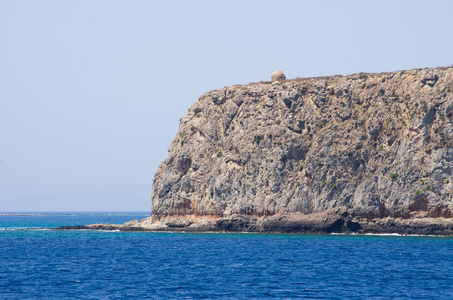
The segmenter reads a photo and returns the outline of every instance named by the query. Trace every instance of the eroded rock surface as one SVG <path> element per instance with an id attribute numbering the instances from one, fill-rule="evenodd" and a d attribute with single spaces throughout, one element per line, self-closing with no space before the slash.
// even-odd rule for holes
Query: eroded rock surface
<path id="1" fill-rule="evenodd" d="M 453 154 L 453 67 L 374 74 L 365 74 L 299 79 L 282 82 L 265 82 L 234 86 L 212 91 L 201 96 L 189 109 L 187 116 L 181 119 L 179 130 L 169 149 L 169 156 L 159 167 L 153 181 L 152 204 L 152 217 L 140 221 L 135 220 L 122 225 L 95 224 L 81 227 L 90 229 L 200 231 L 314 232 L 354 232 L 434 234 L 453 234 L 452 210 L 453 206 L 452 162 Z"/>
<path id="2" fill-rule="evenodd" d="M 169 149 L 169 156 L 159 167 L 153 181 L 152 204 L 153 222 L 167 216 L 214 216 L 220 218 L 239 215 L 245 216 L 268 217 L 277 214 L 299 213 L 305 215 L 324 212 L 337 208 L 345 209 L 350 217 L 371 219 L 376 218 L 451 217 L 453 201 L 452 169 L 453 145 L 453 68 L 444 68 L 415 70 L 376 74 L 363 74 L 291 80 L 283 83 L 258 83 L 228 87 L 206 93 L 195 102 L 181 121 L 179 130 Z"/>

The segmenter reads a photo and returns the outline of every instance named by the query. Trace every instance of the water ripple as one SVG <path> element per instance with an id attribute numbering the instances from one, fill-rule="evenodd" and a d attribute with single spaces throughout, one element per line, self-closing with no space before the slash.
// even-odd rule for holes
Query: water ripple
<path id="1" fill-rule="evenodd" d="M 289 299 L 388 299 L 452 299 L 453 265 L 451 258 L 453 238 L 415 237 L 323 235 L 219 234 L 179 234 L 139 232 L 120 232 L 114 234 L 96 231 L 23 231 L 0 231 L 0 299 L 122 299 L 126 298 L 149 299 L 261 299 L 266 298 Z"/>

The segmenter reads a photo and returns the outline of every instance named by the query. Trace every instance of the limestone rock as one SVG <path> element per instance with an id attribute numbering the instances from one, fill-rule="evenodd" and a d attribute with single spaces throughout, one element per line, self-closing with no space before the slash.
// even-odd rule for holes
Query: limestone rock
<path id="1" fill-rule="evenodd" d="M 424 69 L 375 74 L 364 74 L 301 79 L 270 83 L 266 82 L 228 87 L 203 94 L 190 108 L 186 116 L 181 119 L 179 130 L 169 149 L 168 159 L 161 163 L 153 180 L 151 224 L 163 218 L 187 216 L 217 218 L 221 227 L 263 229 L 266 224 L 272 224 L 272 216 L 305 216 L 340 209 L 352 218 L 414 218 L 422 216 L 433 218 L 450 218 L 453 207 L 452 163 L 453 157 L 453 68 Z M 182 221 L 174 219 L 160 224 L 166 226 L 195 228 L 198 220 Z M 212 221 L 205 221 L 204 226 L 214 226 Z"/>
<path id="2" fill-rule="evenodd" d="M 132 220 L 128 222 L 124 223 L 124 226 L 129 227 L 135 227 L 139 226 L 139 222 L 136 218 L 135 220 Z"/>

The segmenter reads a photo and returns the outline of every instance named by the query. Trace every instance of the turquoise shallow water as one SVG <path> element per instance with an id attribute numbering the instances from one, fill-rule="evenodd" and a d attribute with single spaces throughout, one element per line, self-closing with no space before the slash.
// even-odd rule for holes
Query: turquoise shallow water
<path id="1" fill-rule="evenodd" d="M 0 231 L 0 299 L 148 299 L 261 299 L 266 298 L 289 299 L 301 298 L 310 299 L 453 299 L 453 259 L 453 238 L 423 237 L 322 235 L 222 233 L 172 233 L 34 230 L 12 229 L 27 227 L 21 225 L 33 223 L 43 227 L 44 220 L 32 221 L 33 215 L 23 224 L 11 225 L 11 218 L 1 216 L 0 224 L 10 224 Z M 74 215 L 49 216 L 49 224 L 66 225 L 66 220 L 74 220 Z M 108 220 L 119 216 L 98 214 L 96 223 L 112 222 Z M 137 213 L 125 213 L 126 221 L 136 217 Z M 79 216 L 80 225 L 88 216 Z"/>
<path id="2" fill-rule="evenodd" d="M 150 216 L 150 212 L 15 212 L 13 213 L 4 213 L 10 215 L 0 215 L 0 229 L 13 229 L 40 228 L 44 227 L 49 228 L 64 226 L 85 225 L 99 223 L 122 224 L 133 219 L 142 219 Z"/>

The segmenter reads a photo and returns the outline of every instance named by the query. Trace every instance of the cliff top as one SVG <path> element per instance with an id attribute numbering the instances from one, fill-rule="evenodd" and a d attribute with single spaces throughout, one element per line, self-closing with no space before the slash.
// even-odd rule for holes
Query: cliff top
<path id="1" fill-rule="evenodd" d="M 173 216 L 210 216 L 222 218 L 238 215 L 262 218 L 280 214 L 300 214 L 305 215 L 340 210 L 354 218 L 381 218 L 450 217 L 453 207 L 452 190 L 453 128 L 452 124 L 453 102 L 453 67 L 369 74 L 361 73 L 345 76 L 340 75 L 311 78 L 299 78 L 282 82 L 263 82 L 227 87 L 205 93 L 189 109 L 187 116 L 181 119 L 179 130 L 169 149 L 169 156 L 159 167 L 153 181 L 152 205 L 154 218 Z"/>

